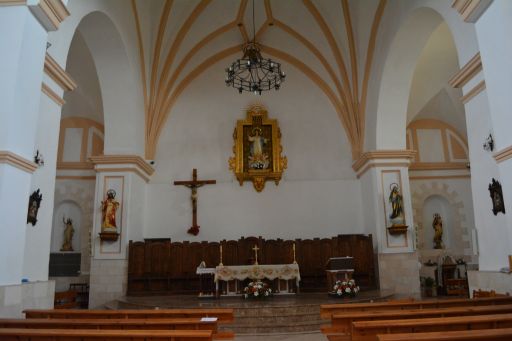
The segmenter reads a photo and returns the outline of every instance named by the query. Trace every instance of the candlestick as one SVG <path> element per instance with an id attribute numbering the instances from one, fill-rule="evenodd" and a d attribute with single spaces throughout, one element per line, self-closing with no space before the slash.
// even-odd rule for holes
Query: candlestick
<path id="1" fill-rule="evenodd" d="M 294 242 L 293 244 L 293 264 L 297 264 L 296 259 L 296 246 Z"/>
<path id="2" fill-rule="evenodd" d="M 222 260 L 223 256 L 223 252 L 222 245 L 220 245 L 220 261 L 219 266 L 223 266 Z"/>

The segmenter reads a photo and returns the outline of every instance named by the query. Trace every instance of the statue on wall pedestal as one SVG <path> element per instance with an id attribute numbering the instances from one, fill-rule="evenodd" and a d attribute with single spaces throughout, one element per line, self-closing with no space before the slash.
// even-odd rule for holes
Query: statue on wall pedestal
<path id="1" fill-rule="evenodd" d="M 66 227 L 65 226 L 64 233 L 64 238 L 62 246 L 60 250 L 61 251 L 74 251 L 72 245 L 72 240 L 74 233 L 73 223 L 71 219 L 69 218 L 68 217 L 67 221 L 63 215 L 63 222 Z"/>
<path id="2" fill-rule="evenodd" d="M 106 200 L 101 202 L 102 208 L 102 226 L 101 224 L 102 231 L 111 231 L 115 232 L 117 227 L 116 220 L 116 213 L 119 206 L 119 202 L 115 200 L 116 192 L 112 189 L 107 190 L 107 196 Z"/>
<path id="3" fill-rule="evenodd" d="M 398 225 L 404 225 L 403 204 L 403 198 L 400 192 L 399 185 L 393 182 L 390 186 L 390 193 L 388 199 L 391 205 L 392 211 L 389 217 L 390 221 L 393 226 Z"/>
<path id="4" fill-rule="evenodd" d="M 433 237 L 434 245 L 434 249 L 444 249 L 444 245 L 442 240 L 443 230 L 443 225 L 441 216 L 437 213 L 435 213 L 433 217 L 434 217 L 432 224 L 432 226 L 434 230 L 434 239 Z"/>
<path id="5" fill-rule="evenodd" d="M 116 193 L 114 189 L 109 189 L 106 194 L 107 198 L 101 202 L 101 210 L 102 214 L 100 238 L 103 241 L 108 241 L 113 242 L 118 240 L 119 234 L 117 230 L 116 215 L 117 210 L 120 206 L 120 203 L 115 199 Z"/>

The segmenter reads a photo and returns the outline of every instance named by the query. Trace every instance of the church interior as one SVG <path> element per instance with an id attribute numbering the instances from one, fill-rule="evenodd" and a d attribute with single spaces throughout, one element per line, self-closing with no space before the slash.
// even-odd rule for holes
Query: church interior
<path id="1" fill-rule="evenodd" d="M 58 328 L 59 319 L 92 319 L 98 329 L 110 329 L 97 319 L 135 319 L 112 338 L 196 340 L 223 338 L 251 340 L 279 334 L 278 340 L 411 340 L 399 319 L 417 319 L 425 340 L 455 337 L 469 340 L 512 339 L 512 209 L 512 142 L 509 91 L 512 87 L 512 44 L 507 33 L 512 31 L 512 2 L 503 0 L 0 0 L 0 235 L 0 339 L 12 340 L 30 331 L 34 341 L 46 335 L 43 328 L 74 341 L 80 336 Z M 145 334 L 134 320 L 160 324 L 167 334 Z M 200 325 L 172 324 L 170 318 L 195 318 L 216 316 Z M 384 322 L 356 317 L 377 310 Z M 27 321 L 53 317 L 54 323 L 30 325 Z M 71 328 L 87 329 L 83 320 Z M 492 319 L 486 326 L 479 319 Z"/>

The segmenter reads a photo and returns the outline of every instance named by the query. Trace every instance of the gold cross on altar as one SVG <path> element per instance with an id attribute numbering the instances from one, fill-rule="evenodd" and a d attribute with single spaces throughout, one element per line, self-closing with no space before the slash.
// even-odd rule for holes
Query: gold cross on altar
<path id="1" fill-rule="evenodd" d="M 257 252 L 259 249 L 256 244 L 252 249 L 255 253 L 255 265 L 258 265 L 258 254 Z"/>

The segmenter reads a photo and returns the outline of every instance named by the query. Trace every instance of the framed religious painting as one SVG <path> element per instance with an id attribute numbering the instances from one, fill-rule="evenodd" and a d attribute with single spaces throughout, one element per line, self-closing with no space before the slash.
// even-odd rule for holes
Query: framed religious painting
<path id="1" fill-rule="evenodd" d="M 261 192 L 265 186 L 265 182 L 269 180 L 274 181 L 277 186 L 282 177 L 282 173 L 287 167 L 287 158 L 281 155 L 282 151 L 281 140 L 281 133 L 276 119 L 269 119 L 267 111 L 264 107 L 254 106 L 247 110 L 245 120 L 237 120 L 237 124 L 233 134 L 234 144 L 233 150 L 234 156 L 229 159 L 229 167 L 234 173 L 241 186 L 242 186 L 244 181 L 251 181 L 256 191 Z"/>
<path id="2" fill-rule="evenodd" d="M 37 189 L 37 190 L 33 192 L 29 198 L 28 210 L 27 217 L 27 224 L 30 223 L 34 226 L 35 226 L 38 220 L 37 219 L 38 211 L 40 207 L 42 199 L 42 193 L 40 193 L 40 189 Z"/>
<path id="3" fill-rule="evenodd" d="M 504 205 L 502 189 L 500 182 L 492 178 L 492 181 L 488 188 L 489 190 L 493 208 L 492 209 L 492 210 L 495 216 L 499 213 L 497 212 L 503 212 L 501 213 L 505 214 L 505 205 Z"/>

